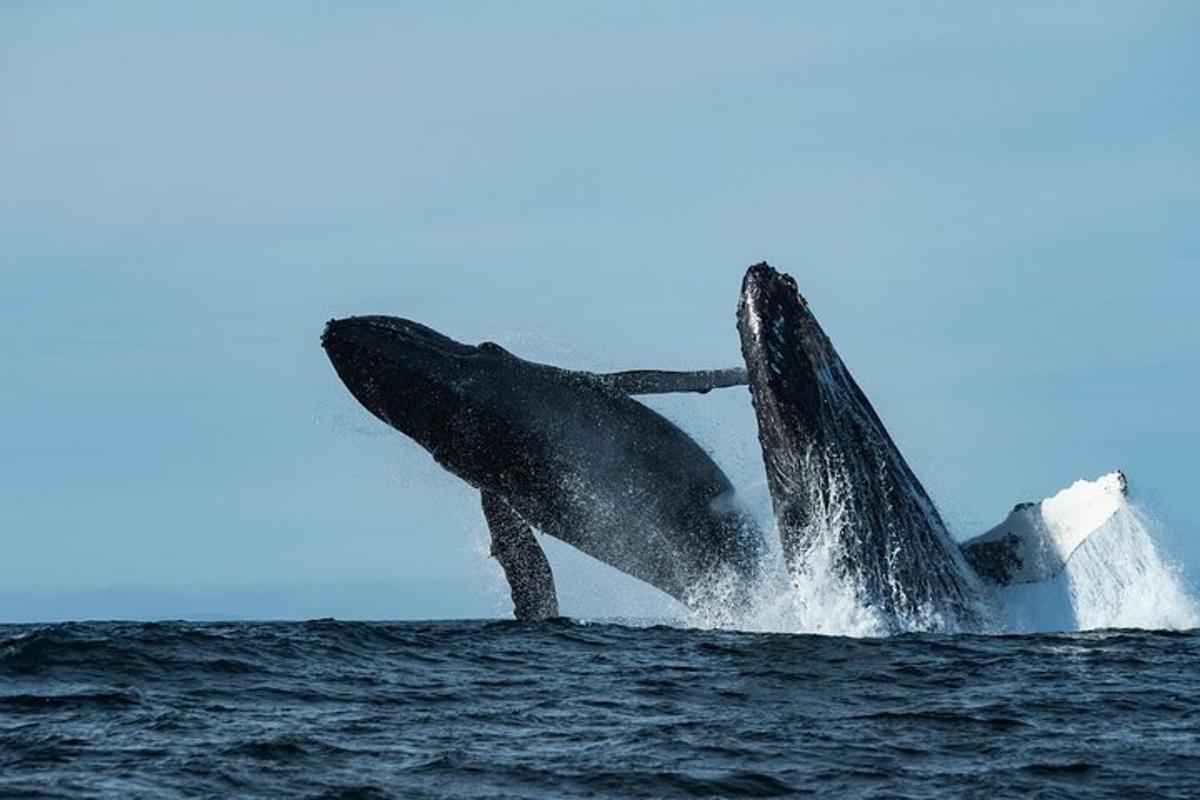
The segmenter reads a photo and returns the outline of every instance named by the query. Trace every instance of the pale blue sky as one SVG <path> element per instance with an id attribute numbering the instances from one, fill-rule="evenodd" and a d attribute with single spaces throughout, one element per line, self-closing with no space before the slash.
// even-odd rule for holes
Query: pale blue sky
<path id="1" fill-rule="evenodd" d="M 356 405 L 317 346 L 324 320 L 353 313 L 390 313 L 418 319 L 466 341 L 494 338 L 521 355 L 589 369 L 725 366 L 740 360 L 733 315 L 743 267 L 762 258 L 792 273 L 960 538 L 996 523 L 1012 505 L 1121 465 L 1137 497 L 1162 521 L 1161 539 L 1194 577 L 1200 569 L 1196 399 L 1200 382 L 1200 4 L 757 3 L 113 4 L 0 3 L 0 290 L 7 333 L 0 342 L 0 619 L 187 615 L 401 617 L 505 615 L 500 573 L 484 558 L 484 526 L 474 493 Z M 657 406 L 704 440 L 754 503 L 763 499 L 748 395 L 739 389 L 699 398 L 659 398 Z M 550 548 L 567 614 L 642 613 L 659 603 L 653 594 L 561 547 Z"/>

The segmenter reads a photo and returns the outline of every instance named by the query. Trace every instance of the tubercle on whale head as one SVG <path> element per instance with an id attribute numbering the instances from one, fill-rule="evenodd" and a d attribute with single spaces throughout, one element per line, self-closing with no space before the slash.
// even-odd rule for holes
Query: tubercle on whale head
<path id="1" fill-rule="evenodd" d="M 799 291 L 795 279 L 790 275 L 778 272 L 764 261 L 749 267 L 743 279 L 738 308 L 739 329 L 748 328 L 755 338 L 763 341 L 778 338 L 784 333 L 779 326 L 786 325 L 798 326 L 806 332 L 819 332 L 819 328 L 806 299 Z M 823 335 L 805 336 L 805 340 L 814 342 L 824 339 Z M 771 324 L 769 329 L 763 328 L 768 318 Z M 743 334 L 743 347 L 748 343 Z"/>
<path id="2" fill-rule="evenodd" d="M 806 299 L 800 292 L 794 278 L 789 274 L 779 272 L 764 261 L 752 265 L 748 268 L 743 280 L 742 289 L 743 297 L 747 292 L 747 290 L 756 287 L 784 287 L 796 296 L 802 306 L 807 307 L 808 303 Z"/>

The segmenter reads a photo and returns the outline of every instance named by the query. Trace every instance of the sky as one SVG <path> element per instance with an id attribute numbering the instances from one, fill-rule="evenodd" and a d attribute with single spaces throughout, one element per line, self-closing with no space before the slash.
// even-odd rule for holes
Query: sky
<path id="1" fill-rule="evenodd" d="M 301 3 L 93 3 L 0 2 L 0 388 L 0 621 L 102 618 L 422 618 L 507 616 L 502 573 L 489 559 L 477 493 L 358 406 L 336 378 L 317 341 L 327 318 L 379 312 L 417 319 L 467 343 L 492 338 L 523 357 L 584 369 L 724 367 L 740 363 L 734 316 L 742 271 L 761 259 L 791 273 L 959 539 L 991 528 L 1012 506 L 1121 466 L 1134 498 L 1155 517 L 1161 544 L 1194 581 L 1200 571 L 1197 396 L 1200 384 L 1200 5 L 1192 3 Z M 753 503 L 766 497 L 747 391 L 647 401 L 697 436 Z M 555 542 L 547 543 L 564 614 L 638 616 L 670 604 L 654 591 Z"/>

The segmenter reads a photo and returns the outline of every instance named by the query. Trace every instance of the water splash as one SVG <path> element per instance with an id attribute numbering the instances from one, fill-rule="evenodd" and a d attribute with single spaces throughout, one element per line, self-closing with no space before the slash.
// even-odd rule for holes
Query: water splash
<path id="1" fill-rule="evenodd" d="M 814 515 L 806 527 L 803 559 L 790 565 L 784 553 L 767 497 L 767 506 L 753 514 L 766 532 L 766 550 L 758 576 L 749 590 L 736 584 L 737 576 L 727 575 L 718 586 L 705 587 L 704 594 L 708 597 L 740 598 L 738 602 L 707 603 L 684 610 L 680 624 L 690 627 L 776 633 L 807 633 L 861 637 L 885 636 L 895 628 L 884 615 L 864 601 L 864 593 L 841 567 L 843 540 L 839 526 L 844 522 L 837 503 L 814 503 L 814 508 L 830 510 L 828 514 Z"/>
<path id="2" fill-rule="evenodd" d="M 834 535 L 826 533 L 816 537 L 807 549 L 804 563 L 797 568 L 789 568 L 780 548 L 773 547 L 757 580 L 749 592 L 731 585 L 705 589 L 708 597 L 742 597 L 741 604 L 711 603 L 683 611 L 679 623 L 688 627 L 774 633 L 805 633 L 859 637 L 880 637 L 902 632 L 931 630 L 949 632 L 955 630 L 953 622 L 929 608 L 908 619 L 888 614 L 865 600 L 865 592 L 839 567 L 841 541 Z"/>
<path id="3" fill-rule="evenodd" d="M 771 549 L 758 580 L 749 593 L 751 601 L 731 608 L 704 604 L 688 614 L 690 625 L 765 632 L 816 633 L 855 636 L 882 636 L 908 632 L 987 632 L 996 627 L 990 597 L 948 539 L 944 546 L 952 552 L 904 541 L 900 531 L 889 530 L 883 540 L 887 548 L 880 576 L 863 566 L 861 530 L 856 530 L 854 485 L 840 459 L 815 456 L 811 446 L 801 455 L 783 453 L 794 460 L 779 473 L 783 497 L 804 498 L 805 515 L 791 526 L 792 552 L 784 553 L 774 514 L 763 525 Z M 942 558 L 924 574 L 912 567 L 934 557 Z M 938 590 L 948 585 L 971 588 L 970 595 Z M 705 596 L 733 595 L 732 587 L 723 592 L 706 587 Z M 872 592 L 868 579 L 882 579 Z M 944 598 L 946 607 L 938 607 L 937 598 Z M 878 596 L 881 585 L 887 597 Z"/>
<path id="4" fill-rule="evenodd" d="M 1153 520 L 1125 497 L 1123 477 L 1115 473 L 1092 481 L 1080 481 L 1045 501 L 1018 507 L 1004 529 L 1011 531 L 1014 519 L 1027 518 L 1031 552 L 1040 549 L 1062 557 L 1054 567 L 1028 581 L 992 590 L 982 613 L 984 633 L 1011 633 L 1088 630 L 1109 628 L 1184 629 L 1200 627 L 1200 606 L 1188 592 L 1181 569 L 1161 553 L 1155 543 Z M 956 631 L 954 619 L 931 608 L 901 619 L 883 614 L 864 600 L 864 595 L 839 568 L 838 515 L 815 521 L 803 566 L 789 571 L 776 537 L 768 537 L 772 543 L 762 574 L 750 594 L 750 602 L 739 605 L 717 603 L 682 612 L 677 624 L 706 629 L 725 629 L 758 632 L 812 633 L 862 637 L 884 636 L 906 631 Z M 705 589 L 709 597 L 736 596 L 734 586 Z"/>

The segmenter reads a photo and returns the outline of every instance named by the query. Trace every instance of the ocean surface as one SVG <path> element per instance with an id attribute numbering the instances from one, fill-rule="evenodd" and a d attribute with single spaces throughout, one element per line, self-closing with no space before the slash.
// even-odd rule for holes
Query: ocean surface
<path id="1" fill-rule="evenodd" d="M 566 621 L 527 623 L 489 621 L 372 623 L 321 620 L 295 623 L 83 623 L 0 626 L 0 797 L 262 797 L 353 798 L 448 797 L 766 797 L 810 795 L 846 797 L 1011 796 L 1200 797 L 1200 633 L 1117 631 L 1025 636 L 909 635 L 878 640 Z"/>

